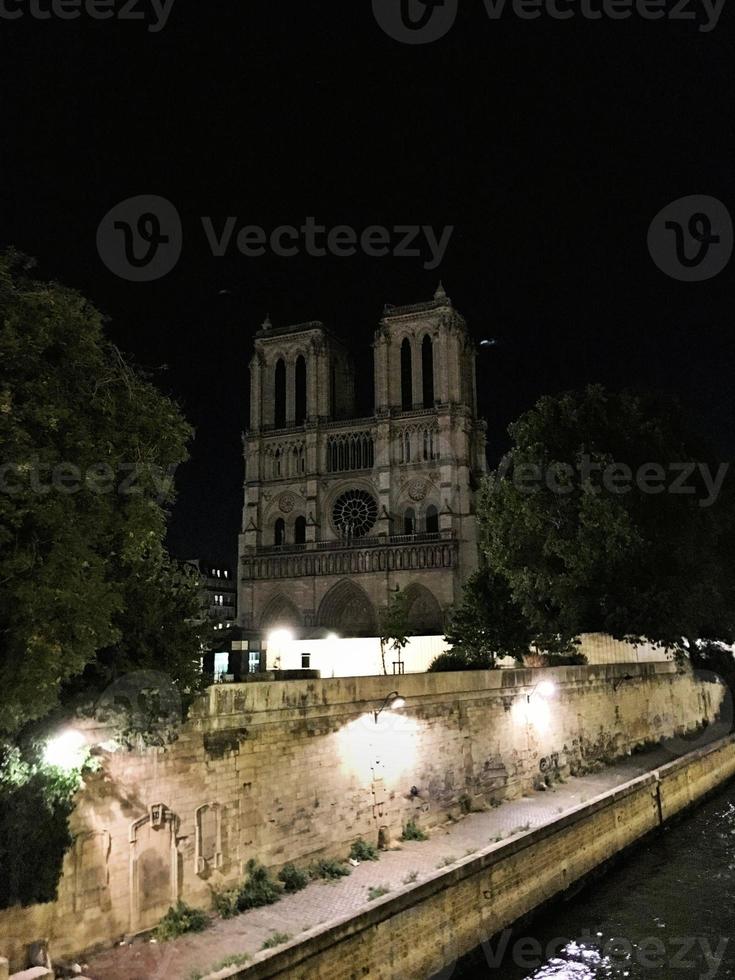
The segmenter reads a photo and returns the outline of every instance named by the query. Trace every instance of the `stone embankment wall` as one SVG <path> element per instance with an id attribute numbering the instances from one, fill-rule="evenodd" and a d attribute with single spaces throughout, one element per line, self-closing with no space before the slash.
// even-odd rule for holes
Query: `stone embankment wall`
<path id="1" fill-rule="evenodd" d="M 244 863 L 252 856 L 274 869 L 291 860 L 301 864 L 321 855 L 344 857 L 352 840 L 398 837 L 407 819 L 429 827 L 449 814 L 518 795 L 540 781 L 619 757 L 639 745 L 694 730 L 715 719 L 724 690 L 719 684 L 703 683 L 665 663 L 638 664 L 256 683 L 212 686 L 194 707 L 176 742 L 165 748 L 103 754 L 102 770 L 89 778 L 71 819 L 76 842 L 66 857 L 56 903 L 0 911 L 0 955 L 8 956 L 15 969 L 24 966 L 24 949 L 32 940 L 49 939 L 53 957 L 71 956 L 154 926 L 176 898 L 208 908 L 213 888 L 224 888 L 240 879 Z M 396 686 L 407 704 L 403 710 L 374 713 Z M 637 817 L 620 809 L 616 835 L 635 834 Z M 556 686 L 552 696 L 537 684 L 549 680 Z"/>
<path id="2" fill-rule="evenodd" d="M 406 887 L 377 902 L 366 911 L 325 929 L 317 928 L 274 953 L 260 953 L 251 965 L 221 971 L 215 977 L 248 980 L 284 977 L 294 980 L 347 980 L 368 973 L 375 980 L 387 980 L 451 976 L 456 960 L 582 878 L 735 775 L 735 741 L 730 737 L 699 750 L 598 797 L 546 825 L 503 844 L 495 844 L 418 885 Z"/>

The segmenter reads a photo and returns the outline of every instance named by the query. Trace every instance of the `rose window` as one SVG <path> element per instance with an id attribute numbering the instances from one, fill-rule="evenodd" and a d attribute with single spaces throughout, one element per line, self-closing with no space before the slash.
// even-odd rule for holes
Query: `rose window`
<path id="1" fill-rule="evenodd" d="M 350 490 L 340 496 L 334 504 L 332 515 L 334 525 L 343 537 L 363 537 L 372 529 L 377 519 L 378 511 L 378 504 L 372 495 L 365 491 L 359 490 Z"/>

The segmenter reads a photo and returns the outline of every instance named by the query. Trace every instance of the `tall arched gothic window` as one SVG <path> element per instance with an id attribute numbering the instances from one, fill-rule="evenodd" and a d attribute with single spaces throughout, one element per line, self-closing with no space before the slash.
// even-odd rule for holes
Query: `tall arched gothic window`
<path id="1" fill-rule="evenodd" d="M 297 544 L 304 544 L 306 541 L 306 518 L 300 515 L 296 520 L 294 526 L 294 542 Z"/>
<path id="2" fill-rule="evenodd" d="M 409 508 L 405 511 L 404 518 L 404 526 L 403 533 L 407 535 L 411 535 L 415 533 L 416 529 L 416 516 L 413 508 Z"/>
<path id="3" fill-rule="evenodd" d="M 422 344 L 422 366 L 423 388 L 423 408 L 434 408 L 434 372 L 433 343 L 428 333 L 424 338 Z"/>
<path id="4" fill-rule="evenodd" d="M 276 546 L 280 546 L 284 545 L 286 536 L 285 531 L 285 520 L 282 518 L 278 518 L 275 523 L 274 530 L 274 543 Z"/>
<path id="5" fill-rule="evenodd" d="M 307 415 L 307 371 L 305 358 L 300 354 L 296 360 L 295 369 L 295 424 L 301 425 L 306 421 Z"/>
<path id="6" fill-rule="evenodd" d="M 405 338 L 401 346 L 401 402 L 403 410 L 410 410 L 413 406 L 412 352 L 411 344 L 408 338 Z"/>
<path id="7" fill-rule="evenodd" d="M 274 381 L 274 423 L 276 428 L 284 428 L 286 424 L 286 366 L 283 359 L 280 357 L 275 366 Z"/>
<path id="8" fill-rule="evenodd" d="M 427 533 L 437 533 L 439 530 L 439 520 L 437 507 L 433 505 L 429 505 L 426 510 L 425 527 Z"/>

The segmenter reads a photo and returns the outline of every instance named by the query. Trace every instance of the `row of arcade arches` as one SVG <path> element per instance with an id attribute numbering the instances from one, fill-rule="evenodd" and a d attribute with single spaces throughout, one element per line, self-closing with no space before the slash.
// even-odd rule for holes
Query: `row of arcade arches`
<path id="1" fill-rule="evenodd" d="M 377 636 L 378 624 L 377 611 L 365 590 L 351 580 L 343 579 L 331 588 L 322 599 L 316 618 L 316 625 L 346 636 Z M 441 633 L 444 628 L 444 619 L 440 605 L 431 591 L 420 583 L 413 583 L 404 590 L 408 598 L 408 618 L 412 632 L 427 635 Z M 275 629 L 288 628 L 297 630 L 306 625 L 302 614 L 293 601 L 283 594 L 278 592 L 267 604 L 260 619 L 260 628 L 264 633 Z"/>

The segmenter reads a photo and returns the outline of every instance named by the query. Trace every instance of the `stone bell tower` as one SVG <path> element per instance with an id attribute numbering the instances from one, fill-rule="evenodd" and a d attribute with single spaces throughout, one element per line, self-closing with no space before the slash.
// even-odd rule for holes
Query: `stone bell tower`
<path id="1" fill-rule="evenodd" d="M 250 432 L 285 428 L 314 421 L 351 417 L 354 409 L 354 372 L 351 358 L 341 342 L 327 331 L 323 324 L 315 321 L 276 329 L 267 318 L 255 338 L 255 352 L 250 364 Z"/>
<path id="2" fill-rule="evenodd" d="M 375 378 L 375 412 L 432 410 L 438 405 L 464 407 L 474 417 L 477 413 L 475 349 L 464 320 L 454 308 L 440 283 L 432 303 L 401 307 L 386 306 L 374 340 Z"/>

